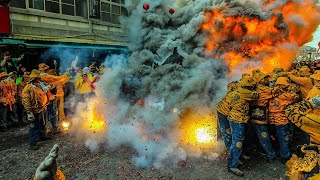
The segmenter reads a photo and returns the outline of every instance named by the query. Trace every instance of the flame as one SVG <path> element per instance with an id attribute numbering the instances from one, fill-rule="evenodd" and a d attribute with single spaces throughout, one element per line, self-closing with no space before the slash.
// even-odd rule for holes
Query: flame
<path id="1" fill-rule="evenodd" d="M 266 13 L 274 13 L 267 19 L 263 19 L 257 16 L 241 15 L 234 16 L 226 15 L 224 9 L 220 9 L 216 8 L 209 12 L 205 13 L 205 21 L 202 25 L 202 31 L 209 35 L 205 46 L 205 50 L 208 55 L 218 59 L 224 60 L 229 66 L 230 72 L 234 75 L 233 71 L 240 69 L 241 73 L 249 72 L 254 68 L 260 67 L 264 72 L 271 72 L 273 68 L 280 67 L 287 69 L 291 66 L 291 63 L 297 54 L 298 48 L 311 40 L 313 33 L 317 28 L 320 22 L 320 10 L 312 0 L 297 1 L 295 2 L 291 1 L 283 4 L 282 6 L 272 9 L 272 4 L 277 2 L 271 0 L 263 3 L 260 8 Z"/>
<path id="2" fill-rule="evenodd" d="M 70 125 L 70 121 L 63 121 L 62 124 L 63 130 L 65 130 L 65 131 L 69 130 Z"/>
<path id="3" fill-rule="evenodd" d="M 179 127 L 180 133 L 180 141 L 182 145 L 188 147 L 187 149 L 194 152 L 201 151 L 201 149 L 208 149 L 216 147 L 218 142 L 217 139 L 217 123 L 216 118 L 210 111 L 206 109 L 198 110 L 190 109 L 183 112 L 180 121 L 181 123 Z"/>
<path id="4" fill-rule="evenodd" d="M 206 128 L 198 128 L 196 131 L 196 137 L 198 142 L 201 143 L 209 143 L 214 140 L 213 136 L 211 136 L 210 129 Z"/>
<path id="5" fill-rule="evenodd" d="M 77 127 L 77 128 L 81 128 L 87 131 L 90 131 L 96 133 L 104 133 L 106 129 L 106 124 L 104 114 L 101 109 L 101 108 L 98 107 L 103 107 L 103 103 L 97 99 L 92 99 L 87 105 L 85 111 L 81 111 L 79 114 L 80 114 L 81 123 L 81 127 Z"/>

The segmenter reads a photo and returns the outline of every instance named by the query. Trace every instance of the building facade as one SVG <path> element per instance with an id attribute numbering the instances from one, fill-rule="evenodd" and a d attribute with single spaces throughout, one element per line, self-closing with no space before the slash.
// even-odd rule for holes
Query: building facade
<path id="1" fill-rule="evenodd" d="M 312 47 L 307 45 L 305 45 L 301 47 L 296 58 L 296 61 L 314 61 L 318 59 L 319 59 L 319 53 L 317 52 L 317 48 Z"/>
<path id="2" fill-rule="evenodd" d="M 125 47 L 127 45 L 126 34 L 120 27 L 120 17 L 128 15 L 124 5 L 124 0 L 12 0 L 10 3 L 10 11 L 11 33 L 8 37 L 12 39 L 17 39 L 29 41 L 36 40 L 36 41 L 53 42 L 81 43 L 99 45 L 109 45 Z"/>
<path id="3" fill-rule="evenodd" d="M 38 59 L 37 61 L 42 61 L 39 57 L 47 50 L 52 47 L 59 48 L 69 48 L 77 52 L 84 50 L 91 50 L 93 58 L 97 54 L 104 54 L 104 56 L 111 54 L 118 54 L 127 49 L 127 35 L 121 27 L 120 22 L 121 17 L 128 15 L 127 11 L 124 6 L 124 0 L 11 0 L 7 6 L 9 6 L 10 33 L 0 33 L 0 52 L 9 49 L 15 57 L 24 54 L 26 50 L 28 54 L 28 59 Z M 99 58 L 103 59 L 104 57 Z"/>

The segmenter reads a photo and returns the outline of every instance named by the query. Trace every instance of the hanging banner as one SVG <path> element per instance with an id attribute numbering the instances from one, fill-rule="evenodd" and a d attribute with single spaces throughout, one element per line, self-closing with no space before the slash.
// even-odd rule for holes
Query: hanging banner
<path id="1" fill-rule="evenodd" d="M 10 34 L 11 32 L 10 24 L 9 11 L 9 7 L 5 7 L 7 6 L 3 7 L 0 7 L 0 16 L 1 20 L 0 21 L 0 34 Z"/>

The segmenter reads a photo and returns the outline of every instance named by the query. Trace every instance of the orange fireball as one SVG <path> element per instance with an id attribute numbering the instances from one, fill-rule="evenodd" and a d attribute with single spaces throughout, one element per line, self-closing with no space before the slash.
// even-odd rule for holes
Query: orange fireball
<path id="1" fill-rule="evenodd" d="M 229 66 L 231 72 L 235 70 L 245 72 L 247 72 L 253 68 L 260 68 L 266 72 L 271 72 L 274 67 L 281 67 L 285 69 L 289 68 L 298 51 L 298 48 L 311 40 L 313 33 L 317 28 L 320 23 L 320 10 L 312 0 L 298 1 L 295 2 L 291 1 L 279 6 L 274 6 L 275 1 L 270 0 L 263 3 L 261 11 L 268 15 L 256 15 L 254 16 L 246 14 L 231 15 L 227 14 L 228 8 L 216 8 L 209 12 L 205 13 L 206 20 L 202 27 L 202 32 L 206 33 L 208 37 L 205 47 L 206 53 L 214 58 L 221 59 L 225 61 Z M 246 6 L 239 3 L 239 6 Z"/>

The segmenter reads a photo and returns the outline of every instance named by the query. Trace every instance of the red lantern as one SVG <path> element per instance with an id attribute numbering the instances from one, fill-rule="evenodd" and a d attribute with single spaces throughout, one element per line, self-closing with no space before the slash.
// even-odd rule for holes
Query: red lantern
<path id="1" fill-rule="evenodd" d="M 175 13 L 175 11 L 172 7 L 171 9 L 170 7 L 169 12 L 171 15 Z"/>
<path id="2" fill-rule="evenodd" d="M 149 4 L 145 3 L 143 6 L 143 7 L 145 11 L 148 11 L 150 7 Z"/>
<path id="3" fill-rule="evenodd" d="M 318 46 L 320 49 L 320 42 L 318 42 Z"/>

